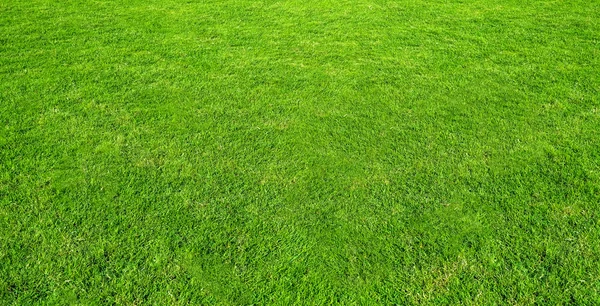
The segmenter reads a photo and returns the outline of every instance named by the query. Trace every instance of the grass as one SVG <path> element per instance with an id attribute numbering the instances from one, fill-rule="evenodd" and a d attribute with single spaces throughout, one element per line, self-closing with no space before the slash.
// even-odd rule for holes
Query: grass
<path id="1" fill-rule="evenodd" d="M 205 1 L 161 0 L 96 1 L 2 0 L 0 8 L 0 304 L 159 304 L 571 304 L 600 304 L 600 1 L 473 0 Z"/>

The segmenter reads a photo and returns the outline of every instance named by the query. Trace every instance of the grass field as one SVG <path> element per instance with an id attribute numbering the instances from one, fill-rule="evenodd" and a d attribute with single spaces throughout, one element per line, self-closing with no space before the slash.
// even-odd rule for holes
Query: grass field
<path id="1" fill-rule="evenodd" d="M 255 1 L 247 0 L 76 0 L 1 0 L 0 9 L 0 304 L 116 304 L 120 305 L 233 304 L 564 304 L 600 304 L 600 1 L 424 0 Z"/>

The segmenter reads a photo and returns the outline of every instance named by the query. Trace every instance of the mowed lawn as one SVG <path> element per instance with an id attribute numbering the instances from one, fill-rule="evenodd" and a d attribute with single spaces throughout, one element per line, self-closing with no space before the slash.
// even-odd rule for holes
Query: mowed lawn
<path id="1" fill-rule="evenodd" d="M 216 0 L 1 0 L 0 11 L 0 305 L 64 304 L 171 305 L 200 304 L 245 305 L 401 304 L 569 304 L 590 305 L 600 303 L 600 1 L 470 0 L 292 0 L 286 1 Z"/>

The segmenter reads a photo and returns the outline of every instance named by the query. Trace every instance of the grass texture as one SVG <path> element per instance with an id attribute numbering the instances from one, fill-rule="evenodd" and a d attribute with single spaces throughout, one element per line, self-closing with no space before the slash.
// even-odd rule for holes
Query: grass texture
<path id="1" fill-rule="evenodd" d="M 600 304 L 600 1 L 484 0 L 292 0 L 286 1 L 214 0 L 2 0 L 0 8 L 0 305 L 105 304 L 130 305 L 245 304 L 402 304 L 572 304 Z"/>

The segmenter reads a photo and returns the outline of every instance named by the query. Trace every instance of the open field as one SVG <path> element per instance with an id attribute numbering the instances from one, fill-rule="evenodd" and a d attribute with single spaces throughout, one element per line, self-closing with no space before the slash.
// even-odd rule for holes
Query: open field
<path id="1" fill-rule="evenodd" d="M 474 304 L 600 304 L 600 1 L 470 0 L 341 0 L 337 1 L 165 0 L 1 0 L 0 11 L 0 305 L 64 304 L 173 305 L 183 304 Z"/>

